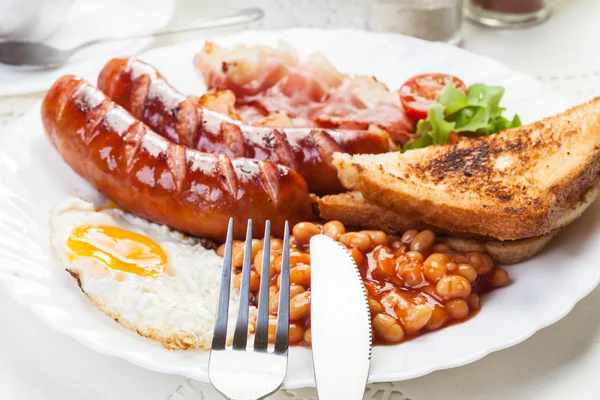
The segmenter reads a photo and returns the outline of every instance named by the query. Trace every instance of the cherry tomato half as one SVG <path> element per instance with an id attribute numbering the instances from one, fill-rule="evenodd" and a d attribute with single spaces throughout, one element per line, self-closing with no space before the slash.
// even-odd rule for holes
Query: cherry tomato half
<path id="1" fill-rule="evenodd" d="M 445 86 L 448 78 L 452 79 L 456 88 L 460 89 L 466 93 L 467 89 L 465 83 L 457 77 L 446 74 L 438 73 L 429 73 L 415 76 L 411 78 L 402 85 L 399 90 L 399 94 L 401 102 L 408 116 L 413 119 L 418 120 L 426 118 L 429 108 L 437 99 L 438 94 Z"/>

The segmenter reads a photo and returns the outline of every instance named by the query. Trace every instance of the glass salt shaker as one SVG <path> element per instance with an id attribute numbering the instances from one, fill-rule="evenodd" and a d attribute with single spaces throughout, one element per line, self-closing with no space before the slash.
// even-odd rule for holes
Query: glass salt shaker
<path id="1" fill-rule="evenodd" d="M 516 27 L 533 25 L 544 21 L 549 17 L 550 11 L 550 0 L 467 0 L 466 14 L 468 18 L 476 22 L 487 26 L 496 27 Z"/>
<path id="2" fill-rule="evenodd" d="M 461 39 L 461 33 L 463 9 L 463 0 L 368 0 L 368 9 L 367 26 L 372 31 L 400 33 L 431 41 L 444 42 L 457 45 Z"/>

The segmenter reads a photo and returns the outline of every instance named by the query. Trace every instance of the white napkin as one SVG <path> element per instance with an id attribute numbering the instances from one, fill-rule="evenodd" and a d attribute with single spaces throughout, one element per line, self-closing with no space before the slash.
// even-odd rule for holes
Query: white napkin
<path id="1" fill-rule="evenodd" d="M 168 25 L 173 15 L 175 0 L 107 0 L 99 1 L 77 0 L 69 11 L 66 21 L 46 42 L 51 45 L 67 49 L 89 40 L 107 36 L 118 37 L 162 28 Z M 68 64 L 58 69 L 38 71 L 20 67 L 13 67 L 0 64 L 0 96 L 23 94 L 47 90 L 57 78 L 65 74 L 84 75 L 90 73 L 96 74 L 98 66 L 102 66 L 98 59 L 106 59 L 120 55 L 132 55 L 140 51 L 150 43 L 152 39 L 108 43 L 91 47 L 76 54 Z"/>

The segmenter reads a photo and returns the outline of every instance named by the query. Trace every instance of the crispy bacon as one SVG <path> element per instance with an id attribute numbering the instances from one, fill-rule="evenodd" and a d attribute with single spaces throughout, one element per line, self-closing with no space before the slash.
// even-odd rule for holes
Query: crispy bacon
<path id="1" fill-rule="evenodd" d="M 195 57 L 195 64 L 202 74 L 209 90 L 218 93 L 228 89 L 227 100 L 236 104 L 234 108 L 225 107 L 220 101 L 218 109 L 208 106 L 216 111 L 223 110 L 251 124 L 278 127 L 318 127 L 366 130 L 371 126 L 387 131 L 396 143 L 403 144 L 412 137 L 413 121 L 405 115 L 397 95 L 373 77 L 342 74 L 320 53 L 313 53 L 305 63 L 300 63 L 296 52 L 290 45 L 283 43 L 274 48 L 263 46 L 236 46 L 230 50 L 207 41 L 204 50 Z M 231 94 L 235 96 L 232 101 Z"/>
<path id="2" fill-rule="evenodd" d="M 275 48 L 264 46 L 248 46 L 238 45 L 229 50 L 211 42 L 207 42 L 201 53 L 197 54 L 194 61 L 195 65 L 203 75 L 207 87 L 213 90 L 221 90 L 230 89 L 239 97 L 255 95 L 262 92 L 275 84 L 282 78 L 288 74 L 289 70 L 298 65 L 298 57 L 294 48 L 282 42 Z"/>

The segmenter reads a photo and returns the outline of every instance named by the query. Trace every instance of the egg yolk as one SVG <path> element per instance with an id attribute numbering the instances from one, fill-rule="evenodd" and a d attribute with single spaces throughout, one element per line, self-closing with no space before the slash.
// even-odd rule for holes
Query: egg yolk
<path id="1" fill-rule="evenodd" d="M 76 256 L 91 258 L 112 269 L 143 276 L 156 276 L 162 273 L 167 261 L 167 256 L 161 247 L 151 239 L 143 235 L 112 226 L 80 225 L 73 229 L 67 241 L 67 246 L 71 251 L 70 258 L 72 259 Z"/>

